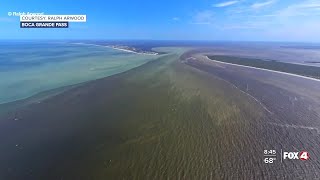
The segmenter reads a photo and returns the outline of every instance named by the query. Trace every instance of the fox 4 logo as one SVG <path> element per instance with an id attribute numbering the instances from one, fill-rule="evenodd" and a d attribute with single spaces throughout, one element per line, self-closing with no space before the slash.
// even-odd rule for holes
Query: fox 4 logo
<path id="1" fill-rule="evenodd" d="M 294 160 L 299 159 L 303 161 L 308 160 L 310 157 L 309 153 L 306 151 L 301 151 L 300 153 L 298 152 L 283 152 L 283 159 L 287 159 Z"/>

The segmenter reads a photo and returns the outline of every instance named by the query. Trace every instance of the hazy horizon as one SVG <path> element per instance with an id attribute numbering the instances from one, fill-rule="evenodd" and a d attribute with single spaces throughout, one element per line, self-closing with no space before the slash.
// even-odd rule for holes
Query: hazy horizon
<path id="1" fill-rule="evenodd" d="M 240 41 L 269 41 L 320 42 L 320 25 L 318 20 L 320 15 L 320 2 L 317 0 L 308 0 L 304 1 L 292 0 L 234 0 L 190 1 L 174 0 L 154 1 L 138 0 L 132 1 L 126 0 L 122 0 L 114 2 L 101 2 L 97 3 L 87 2 L 67 2 L 60 0 L 44 3 L 41 1 L 37 0 L 32 2 L 3 2 L 0 7 L 0 26 L 5 28 L 0 28 L 0 39 L 60 39 L 64 37 L 71 39 L 130 39 L 193 40 Z M 21 29 L 19 26 L 19 17 L 9 16 L 13 12 L 20 12 L 43 13 L 46 15 L 61 14 L 83 14 L 87 15 L 87 23 L 70 23 L 69 28 L 63 29 Z"/>
<path id="2" fill-rule="evenodd" d="M 46 40 L 62 42 L 63 40 L 64 42 L 71 41 L 115 41 L 113 42 L 121 41 L 125 42 L 134 41 L 156 41 L 171 42 L 169 41 L 176 42 L 199 42 L 218 43 L 277 43 L 290 43 L 295 44 L 293 43 L 302 44 L 311 44 L 320 45 L 320 41 L 281 41 L 273 40 L 275 41 L 251 40 L 211 40 L 191 39 L 184 39 L 186 40 L 180 39 L 153 39 L 101 39 L 74 39 L 62 39 L 64 38 L 58 39 L 44 39 L 46 38 L 40 39 L 36 39 L 38 38 L 32 39 L 15 39 L 9 38 L 11 39 L 0 39 L 0 42 L 12 41 L 17 42 L 41 41 L 48 41 Z"/>

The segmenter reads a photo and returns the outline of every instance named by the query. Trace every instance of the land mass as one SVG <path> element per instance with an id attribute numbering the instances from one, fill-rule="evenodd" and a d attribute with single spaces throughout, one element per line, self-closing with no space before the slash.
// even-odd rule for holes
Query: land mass
<path id="1" fill-rule="evenodd" d="M 299 75 L 313 78 L 320 79 L 320 67 L 311 66 L 303 65 L 288 63 L 272 60 L 266 60 L 250 58 L 220 55 L 209 55 L 208 57 L 209 59 L 228 63 L 241 65 L 248 66 L 265 69 L 277 71 Z"/>
<path id="2" fill-rule="evenodd" d="M 110 46 L 106 46 L 117 50 L 126 51 L 124 52 L 129 52 L 138 54 L 151 55 L 157 55 L 160 53 L 155 52 L 142 50 L 137 48 L 128 46 L 120 45 L 108 45 Z"/>
<path id="3" fill-rule="evenodd" d="M 106 47 L 121 51 L 132 53 L 146 55 L 155 55 L 164 54 L 162 53 L 161 53 L 153 51 L 149 51 L 138 48 L 132 46 L 120 45 L 107 45 L 93 42 L 91 43 L 76 42 L 72 42 L 71 44 L 82 45 L 89 45 L 93 46 Z"/>

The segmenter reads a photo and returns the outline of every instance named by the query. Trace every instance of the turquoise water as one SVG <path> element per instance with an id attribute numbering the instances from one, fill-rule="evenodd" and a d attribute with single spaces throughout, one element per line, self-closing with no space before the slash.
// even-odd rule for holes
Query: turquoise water
<path id="1" fill-rule="evenodd" d="M 21 99 L 34 95 L 40 92 L 60 87 L 79 83 L 108 76 L 125 71 L 138 66 L 151 60 L 158 57 L 157 56 L 133 54 L 101 46 L 86 45 L 62 43 L 55 43 L 15 42 L 0 42 L 0 104 L 3 103 Z"/>

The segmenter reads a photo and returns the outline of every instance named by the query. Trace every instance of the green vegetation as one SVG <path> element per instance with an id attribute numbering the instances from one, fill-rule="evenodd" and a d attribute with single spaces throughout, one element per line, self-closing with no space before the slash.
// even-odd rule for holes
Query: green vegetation
<path id="1" fill-rule="evenodd" d="M 320 79 L 320 67 L 310 66 L 301 65 L 282 62 L 277 61 L 273 60 L 266 60 L 250 58 L 241 57 L 227 56 L 219 55 L 216 55 L 212 56 L 208 56 L 209 59 L 235 64 L 248 66 L 266 69 L 272 70 L 289 73 Z"/>

